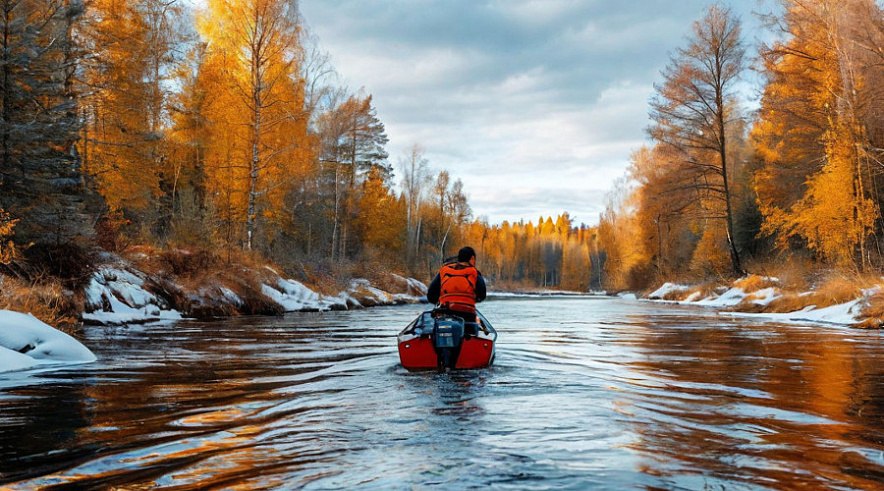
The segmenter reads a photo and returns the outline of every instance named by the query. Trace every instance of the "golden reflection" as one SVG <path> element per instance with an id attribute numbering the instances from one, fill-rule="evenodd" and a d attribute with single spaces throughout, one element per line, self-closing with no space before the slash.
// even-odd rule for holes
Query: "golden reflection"
<path id="1" fill-rule="evenodd" d="M 759 485 L 790 489 L 799 488 L 851 487 L 858 489 L 881 489 L 882 466 L 855 449 L 869 449 L 870 442 L 864 438 L 855 401 L 866 400 L 873 386 L 866 386 L 861 375 L 869 371 L 856 360 L 863 360 L 863 353 L 857 353 L 855 344 L 841 335 L 782 326 L 754 327 L 748 324 L 737 329 L 714 327 L 695 329 L 670 326 L 647 332 L 647 337 L 636 341 L 638 350 L 646 350 L 649 356 L 630 365 L 642 376 L 614 407 L 633 427 L 638 439 L 628 446 L 646 457 L 639 470 L 651 475 L 688 475 L 704 469 L 703 474 Z M 659 386 L 647 380 L 660 380 Z"/>
<path id="2" fill-rule="evenodd" d="M 241 418 L 243 415 L 243 411 L 235 407 L 233 408 L 226 408 L 222 410 L 202 413 L 186 417 L 179 420 L 181 424 L 186 425 L 196 426 L 204 424 L 210 424 L 234 421 Z"/>

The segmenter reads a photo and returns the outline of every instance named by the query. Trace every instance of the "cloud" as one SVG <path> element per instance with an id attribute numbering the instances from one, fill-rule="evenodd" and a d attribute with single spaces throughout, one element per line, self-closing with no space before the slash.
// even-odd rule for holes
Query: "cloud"
<path id="1" fill-rule="evenodd" d="M 625 171 L 631 154 L 645 142 L 648 101 L 670 52 L 683 44 L 693 21 L 703 16 L 709 0 L 618 2 L 577 0 L 301 0 L 301 11 L 351 88 L 366 87 L 391 140 L 388 149 L 393 162 L 416 142 L 424 147 L 432 168 L 449 170 L 453 177 L 462 179 L 475 215 L 488 217 L 490 221 L 529 219 L 568 211 L 590 224 L 603 208 L 605 190 Z M 751 9 L 762 8 L 755 2 L 741 2 L 733 7 L 747 25 L 752 23 Z"/>

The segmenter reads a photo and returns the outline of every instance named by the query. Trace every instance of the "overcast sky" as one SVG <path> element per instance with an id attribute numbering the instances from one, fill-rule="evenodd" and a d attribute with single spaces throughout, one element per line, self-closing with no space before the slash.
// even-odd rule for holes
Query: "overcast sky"
<path id="1" fill-rule="evenodd" d="M 596 224 L 604 205 L 604 195 L 628 165 L 630 154 L 645 142 L 649 99 L 672 50 L 685 44 L 692 22 L 702 17 L 710 2 L 697 0 L 301 0 L 302 13 L 349 89 L 356 91 L 363 86 L 372 99 L 390 140 L 388 151 L 394 165 L 415 142 L 422 146 L 434 172 L 444 169 L 462 180 L 475 216 L 492 222 L 532 220 L 568 211 L 577 223 Z M 732 10 L 742 18 L 747 44 L 752 45 L 760 35 L 755 12 L 769 10 L 769 3 L 746 0 L 732 2 Z"/>

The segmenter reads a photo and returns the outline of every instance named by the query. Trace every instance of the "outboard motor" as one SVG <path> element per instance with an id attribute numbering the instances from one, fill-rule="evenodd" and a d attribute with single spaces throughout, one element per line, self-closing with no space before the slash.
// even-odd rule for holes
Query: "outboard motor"
<path id="1" fill-rule="evenodd" d="M 438 368 L 440 372 L 455 368 L 464 337 L 464 321 L 457 317 L 442 317 L 435 319 L 434 332 L 433 330 L 434 345 L 437 356 Z"/>

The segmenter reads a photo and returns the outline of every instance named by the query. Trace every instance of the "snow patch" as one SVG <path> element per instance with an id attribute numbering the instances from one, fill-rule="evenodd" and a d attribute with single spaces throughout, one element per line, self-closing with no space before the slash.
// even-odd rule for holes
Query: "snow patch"
<path id="1" fill-rule="evenodd" d="M 65 363 L 83 363 L 96 361 L 96 357 L 91 351 L 74 338 L 42 322 L 31 315 L 7 310 L 0 310 L 0 372 L 27 369 L 40 364 Z"/>
<path id="2" fill-rule="evenodd" d="M 395 304 L 393 295 L 372 286 L 370 282 L 366 279 L 353 279 L 350 283 L 346 293 L 355 298 L 364 306 L 374 306 Z"/>
<path id="3" fill-rule="evenodd" d="M 646 296 L 650 299 L 663 299 L 671 293 L 679 293 L 687 291 L 689 288 L 688 286 L 672 283 L 666 282 L 659 288 L 653 292 Z"/>
<path id="4" fill-rule="evenodd" d="M 182 312 L 198 316 L 235 315 L 248 302 L 239 295 L 247 297 L 249 292 L 237 293 L 217 280 L 202 285 L 196 290 L 187 290 L 165 278 L 156 278 L 137 270 L 120 258 L 111 263 L 101 266 L 91 279 L 85 290 L 86 304 L 83 319 L 88 322 L 102 324 L 128 324 L 178 320 L 183 318 Z M 390 274 L 396 293 L 392 294 L 375 287 L 366 279 L 353 280 L 345 290 L 336 295 L 321 295 L 295 279 L 282 278 L 277 271 L 265 266 L 264 282 L 260 285 L 260 292 L 285 312 L 343 310 L 373 306 L 421 302 L 427 291 L 426 285 L 416 279 Z M 172 301 L 183 300 L 177 305 L 181 310 L 174 309 L 166 299 Z"/>
<path id="5" fill-rule="evenodd" d="M 860 321 L 863 307 L 867 304 L 868 298 L 883 291 L 881 285 L 862 291 L 862 297 L 849 302 L 818 309 L 812 305 L 797 311 L 785 313 L 755 312 L 732 312 L 733 316 L 760 316 L 782 322 L 818 323 L 842 325 L 853 325 Z M 701 292 L 693 292 L 683 300 L 674 302 L 680 304 L 689 304 L 724 309 L 732 308 L 741 304 L 750 303 L 764 307 L 781 297 L 782 293 L 775 285 L 748 293 L 736 286 L 731 286 L 722 293 L 703 298 Z M 689 291 L 692 287 L 671 283 L 666 283 L 645 298 L 652 300 L 661 300 L 671 293 L 683 293 Z M 779 283 L 779 279 L 772 277 L 758 277 L 763 281 L 770 283 Z M 799 296 L 809 295 L 814 292 L 802 292 Z M 739 284 L 739 280 L 734 284 Z"/>
<path id="6" fill-rule="evenodd" d="M 846 303 L 818 309 L 813 306 L 809 306 L 799 311 L 784 313 L 760 313 L 760 314 L 736 312 L 731 314 L 735 316 L 751 316 L 756 317 L 761 316 L 771 320 L 785 323 L 816 324 L 827 324 L 845 326 L 856 324 L 859 320 L 864 301 L 863 299 L 857 299 Z"/>
<path id="7" fill-rule="evenodd" d="M 296 280 L 288 280 L 281 278 L 277 278 L 276 284 L 272 286 L 266 285 L 262 285 L 262 292 L 274 301 L 282 306 L 286 312 L 308 310 L 322 310 L 321 296 Z"/>
<path id="8" fill-rule="evenodd" d="M 86 306 L 83 316 L 84 321 L 102 324 L 115 324 L 138 323 L 163 320 L 178 320 L 182 318 L 181 313 L 169 307 L 168 302 L 144 289 L 145 279 L 134 272 L 123 267 L 109 266 L 102 266 L 92 277 L 85 290 Z"/>
<path id="9" fill-rule="evenodd" d="M 700 305 L 703 305 L 715 307 L 731 307 L 740 304 L 748 295 L 740 288 L 732 287 L 719 296 L 707 298 L 693 303 Z"/>

